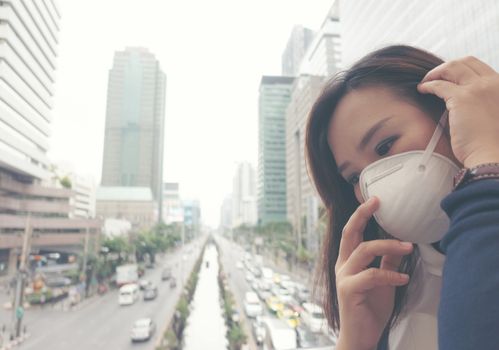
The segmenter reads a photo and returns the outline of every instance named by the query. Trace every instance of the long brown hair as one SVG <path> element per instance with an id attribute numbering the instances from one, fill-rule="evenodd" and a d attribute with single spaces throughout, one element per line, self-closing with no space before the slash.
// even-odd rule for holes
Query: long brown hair
<path id="1" fill-rule="evenodd" d="M 350 91 L 367 87 L 384 87 L 429 115 L 438 123 L 438 119 L 445 109 L 445 103 L 437 97 L 418 93 L 417 85 L 429 71 L 444 61 L 430 53 L 420 49 L 403 45 L 396 45 L 380 49 L 369 54 L 358 61 L 350 68 L 335 75 L 325 86 L 313 106 L 308 118 L 306 134 L 306 155 L 309 172 L 326 209 L 328 222 L 322 252 L 318 283 L 325 293 L 322 293 L 324 310 L 330 326 L 339 331 L 340 323 L 336 284 L 335 268 L 342 232 L 344 226 L 359 204 L 354 194 L 353 187 L 341 177 L 327 140 L 329 122 L 338 102 Z M 394 324 L 404 305 L 407 286 L 397 288 L 395 298 L 395 306 L 386 331 Z M 373 219 L 369 222 L 364 234 L 364 240 L 382 239 L 387 237 Z M 399 271 L 411 274 L 416 262 L 412 255 L 403 260 Z M 372 264 L 379 267 L 379 258 Z"/>

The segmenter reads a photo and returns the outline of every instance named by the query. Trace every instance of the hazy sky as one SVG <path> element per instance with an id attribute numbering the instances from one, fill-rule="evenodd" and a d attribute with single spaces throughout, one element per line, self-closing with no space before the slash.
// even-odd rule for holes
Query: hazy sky
<path id="1" fill-rule="evenodd" d="M 233 172 L 237 161 L 257 162 L 258 88 L 261 75 L 279 75 L 281 68 L 281 55 L 294 24 L 301 24 L 316 30 L 325 17 L 333 0 L 137 0 L 111 0 L 99 1 L 63 0 L 58 2 L 62 13 L 53 128 L 50 156 L 51 160 L 69 162 L 79 174 L 91 175 L 98 184 L 101 176 L 108 70 L 112 67 L 113 53 L 128 46 L 144 46 L 155 54 L 167 76 L 164 180 L 179 182 L 182 198 L 196 198 L 201 201 L 203 221 L 213 226 L 218 225 L 220 205 L 223 199 L 231 190 Z"/>

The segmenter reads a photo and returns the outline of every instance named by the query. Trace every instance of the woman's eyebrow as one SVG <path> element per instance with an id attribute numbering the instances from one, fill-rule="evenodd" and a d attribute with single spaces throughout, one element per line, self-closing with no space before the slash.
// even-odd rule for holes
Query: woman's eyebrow
<path id="1" fill-rule="evenodd" d="M 357 148 L 359 151 L 363 150 L 370 141 L 377 131 L 382 128 L 387 121 L 393 117 L 391 116 L 383 119 L 378 122 L 371 127 L 366 133 L 361 140 Z M 344 170 L 350 166 L 352 164 L 351 163 L 347 161 L 343 163 L 338 167 L 338 173 L 343 176 L 342 174 Z"/>
<path id="2" fill-rule="evenodd" d="M 357 148 L 359 151 L 363 150 L 370 141 L 377 131 L 383 127 L 386 122 L 392 118 L 393 117 L 386 117 L 372 126 L 365 134 L 361 140 Z"/>

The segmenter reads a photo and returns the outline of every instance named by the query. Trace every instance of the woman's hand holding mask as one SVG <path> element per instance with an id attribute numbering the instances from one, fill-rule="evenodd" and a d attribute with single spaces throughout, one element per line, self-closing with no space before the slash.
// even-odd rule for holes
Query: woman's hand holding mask
<path id="1" fill-rule="evenodd" d="M 426 75 L 418 86 L 419 92 L 434 94 L 445 100 L 449 115 L 450 132 L 452 149 L 457 159 L 468 168 L 484 163 L 499 162 L 499 74 L 486 64 L 474 57 L 467 57 L 462 59 L 446 62 L 433 69 Z"/>

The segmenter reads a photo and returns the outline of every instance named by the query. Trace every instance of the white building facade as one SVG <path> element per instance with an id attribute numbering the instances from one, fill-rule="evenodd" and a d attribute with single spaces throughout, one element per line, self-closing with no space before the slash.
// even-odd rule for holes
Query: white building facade
<path id="1" fill-rule="evenodd" d="M 0 167 L 37 179 L 46 179 L 50 178 L 49 163 L 46 155 L 49 145 L 50 127 L 52 120 L 51 112 L 53 104 L 57 49 L 58 43 L 60 14 L 55 1 L 31 1 L 7 0 L 0 3 L 0 67 Z"/>
<path id="2" fill-rule="evenodd" d="M 408 44 L 428 50 L 440 56 L 444 59 L 451 59 L 474 55 L 499 70 L 499 3 L 494 0 L 459 1 L 445 0 L 410 1 L 368 0 L 349 0 L 339 2 L 343 43 L 343 59 L 347 66 L 371 51 L 392 44 Z"/>
<path id="3" fill-rule="evenodd" d="M 257 223 L 257 212 L 256 189 L 256 172 L 254 166 L 248 162 L 243 162 L 238 164 L 233 178 L 232 207 L 232 226 L 237 227 L 243 225 L 252 226 Z"/>

